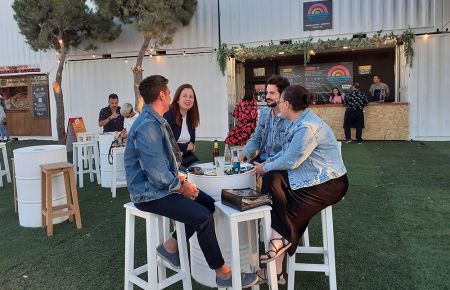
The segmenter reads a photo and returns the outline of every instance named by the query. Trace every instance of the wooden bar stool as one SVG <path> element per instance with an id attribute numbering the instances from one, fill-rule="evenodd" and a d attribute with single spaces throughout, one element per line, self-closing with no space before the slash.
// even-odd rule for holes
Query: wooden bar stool
<path id="1" fill-rule="evenodd" d="M 58 217 L 69 216 L 69 220 L 73 223 L 73 216 L 75 216 L 76 226 L 78 230 L 82 227 L 79 207 L 77 190 L 75 185 L 74 170 L 73 165 L 68 162 L 61 162 L 55 163 L 41 165 L 41 195 L 42 199 L 41 206 L 41 212 L 42 226 L 44 229 L 47 225 L 47 236 L 53 236 L 53 219 Z M 52 176 L 63 172 L 66 192 L 67 203 L 62 205 L 54 206 L 52 204 Z M 68 210 L 61 211 L 61 210 L 66 209 Z"/>

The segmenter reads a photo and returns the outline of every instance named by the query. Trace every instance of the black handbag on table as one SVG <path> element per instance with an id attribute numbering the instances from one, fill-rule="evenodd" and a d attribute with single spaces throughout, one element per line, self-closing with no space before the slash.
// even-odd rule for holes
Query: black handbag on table
<path id="1" fill-rule="evenodd" d="M 271 197 L 267 194 L 261 194 L 250 188 L 244 188 L 240 189 L 223 189 L 221 193 L 221 199 L 222 203 L 228 206 L 238 210 L 243 211 L 258 207 L 262 205 L 271 205 L 272 203 Z"/>

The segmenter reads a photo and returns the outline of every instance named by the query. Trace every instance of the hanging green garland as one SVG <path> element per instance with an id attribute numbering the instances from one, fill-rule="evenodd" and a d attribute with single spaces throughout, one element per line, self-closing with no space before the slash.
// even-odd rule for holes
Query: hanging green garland
<path id="1" fill-rule="evenodd" d="M 356 48 L 369 48 L 403 44 L 405 48 L 404 53 L 406 60 L 406 64 L 412 65 L 414 54 L 413 44 L 415 40 L 415 33 L 409 28 L 400 35 L 396 35 L 391 32 L 390 34 L 381 35 L 381 31 L 379 31 L 370 38 L 340 38 L 324 40 L 319 39 L 317 42 L 313 42 L 313 38 L 294 42 L 287 44 L 274 44 L 272 40 L 268 45 L 262 45 L 255 47 L 246 47 L 244 46 L 228 48 L 226 44 L 222 44 L 218 52 L 217 59 L 221 72 L 225 75 L 226 63 L 229 57 L 234 57 L 239 61 L 273 58 L 283 56 L 304 54 L 304 64 L 307 65 L 310 61 L 310 56 L 322 51 L 329 49 Z"/>

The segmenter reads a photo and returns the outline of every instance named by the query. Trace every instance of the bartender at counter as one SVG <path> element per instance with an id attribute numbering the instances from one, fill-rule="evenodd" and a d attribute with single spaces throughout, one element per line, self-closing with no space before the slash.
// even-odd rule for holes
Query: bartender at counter
<path id="1" fill-rule="evenodd" d="M 116 94 L 110 94 L 108 98 L 108 106 L 101 109 L 99 115 L 99 127 L 103 127 L 103 132 L 114 132 L 116 131 L 121 132 L 124 127 L 124 117 L 120 113 L 120 106 L 118 106 L 119 99 Z"/>

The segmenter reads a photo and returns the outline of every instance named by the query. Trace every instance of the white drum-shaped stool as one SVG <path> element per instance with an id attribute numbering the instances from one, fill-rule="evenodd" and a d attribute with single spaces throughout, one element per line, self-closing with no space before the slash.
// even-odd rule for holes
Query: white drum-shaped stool
<path id="1" fill-rule="evenodd" d="M 112 182 L 112 172 L 113 168 L 109 161 L 109 156 L 111 145 L 114 140 L 114 133 L 104 133 L 99 135 L 99 145 L 100 157 L 101 179 L 101 187 L 111 188 Z M 121 183 L 126 182 L 125 170 L 123 160 L 123 158 L 118 158 L 116 166 L 116 182 Z M 114 162 L 113 160 L 110 161 Z"/>
<path id="2" fill-rule="evenodd" d="M 213 198 L 217 201 L 221 201 L 221 190 L 229 188 L 255 188 L 255 178 L 250 171 L 241 174 L 217 176 L 197 175 L 189 173 L 188 178 L 189 182 L 196 183 L 197 187 Z M 258 249 L 255 222 L 243 222 L 239 224 L 239 239 L 240 261 L 241 271 L 252 272 L 258 268 Z M 200 248 L 196 234 L 194 234 L 190 240 L 191 262 L 191 269 L 192 277 L 199 283 L 209 287 L 217 287 L 215 279 L 216 276 L 214 271 L 210 269 Z M 232 251 L 228 232 L 223 230 L 228 227 L 228 222 L 215 211 L 214 216 L 216 234 L 220 248 L 226 264 L 232 265 Z M 213 163 L 208 163 L 198 165 L 203 168 L 213 167 Z M 255 244 L 250 244 L 249 241 L 255 241 Z"/>
<path id="3" fill-rule="evenodd" d="M 32 146 L 13 150 L 16 181 L 19 218 L 19 224 L 24 227 L 41 227 L 41 170 L 40 165 L 44 164 L 62 162 L 67 162 L 67 153 L 65 145 L 44 145 L 40 146 Z M 53 196 L 52 201 L 53 207 L 67 203 L 66 199 L 64 178 L 62 173 L 53 176 L 52 180 Z M 58 224 L 68 219 L 68 217 L 55 218 L 53 223 Z"/>

